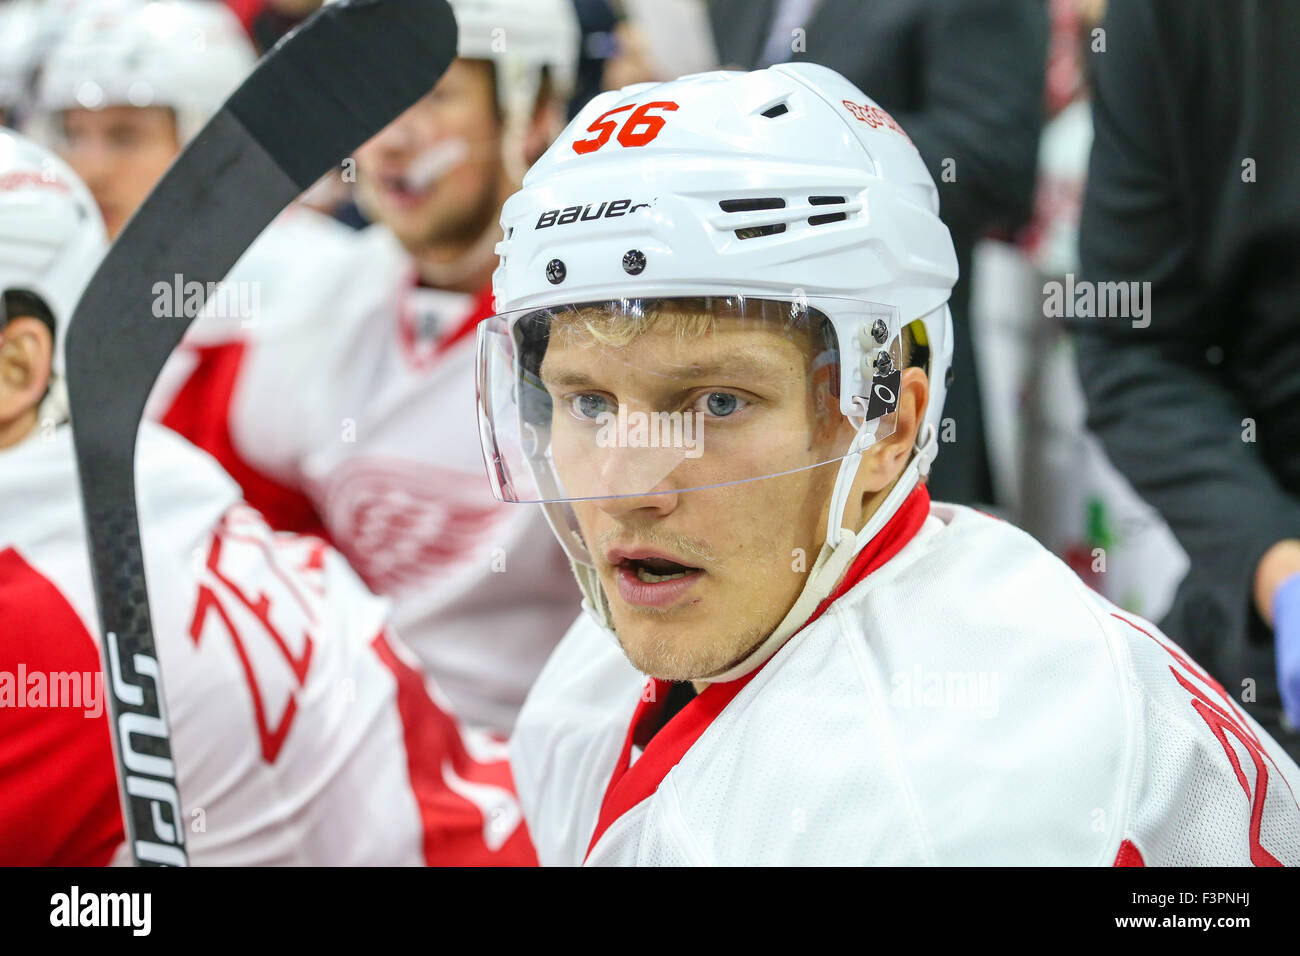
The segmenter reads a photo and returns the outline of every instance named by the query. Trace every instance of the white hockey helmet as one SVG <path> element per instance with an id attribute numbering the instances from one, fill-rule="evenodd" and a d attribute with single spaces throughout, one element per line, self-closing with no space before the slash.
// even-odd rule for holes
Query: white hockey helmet
<path id="1" fill-rule="evenodd" d="M 543 70 L 548 73 L 556 95 L 565 100 L 572 93 L 575 83 L 580 35 L 572 0 L 450 0 L 458 26 L 458 55 L 463 58 L 491 60 L 496 66 L 498 101 L 504 115 L 521 110 L 530 116 L 542 83 Z"/>
<path id="2" fill-rule="evenodd" d="M 521 178 L 529 164 L 523 146 L 538 103 L 544 75 L 549 78 L 551 96 L 566 103 L 575 88 L 580 32 L 572 0 L 450 0 L 458 27 L 458 57 L 469 59 L 483 59 L 493 62 L 498 106 L 502 116 L 506 142 L 505 155 L 512 177 Z"/>
<path id="3" fill-rule="evenodd" d="M 38 63 L 41 16 L 38 0 L 12 0 L 0 4 L 0 110 L 11 115 L 19 111 L 25 104 L 30 93 L 29 85 Z"/>
<path id="4" fill-rule="evenodd" d="M 591 608 L 608 627 L 607 610 L 570 502 L 583 498 L 649 494 L 671 474 L 673 491 L 735 483 L 840 461 L 825 546 L 791 615 L 806 617 L 862 547 L 889 518 L 933 461 L 952 350 L 952 331 L 947 302 L 958 266 L 949 231 L 939 217 L 937 189 L 917 150 L 899 125 L 854 85 L 825 67 L 800 62 L 748 73 L 714 72 L 602 94 L 589 103 L 527 175 L 522 189 L 505 203 L 494 288 L 499 314 L 479 326 L 479 425 L 495 494 L 505 500 L 544 502 L 552 526 L 571 557 Z M 677 303 L 679 312 L 710 310 L 733 319 L 812 321 L 834 333 L 813 362 L 810 388 L 826 388 L 816 372 L 831 366 L 839 403 L 808 397 L 857 426 L 854 443 L 827 456 L 761 461 L 728 446 L 725 430 L 713 429 L 712 468 L 692 460 L 694 448 L 643 447 L 635 465 L 615 467 L 616 483 L 603 480 L 600 467 L 563 469 L 567 418 L 555 410 L 539 369 L 556 319 L 582 320 L 592 310 L 636 323 Z M 914 454 L 894 492 L 857 535 L 839 527 L 862 450 L 893 430 L 903 325 L 928 352 L 930 396 Z M 672 376 L 679 351 L 646 376 Z M 806 451 L 806 434 L 787 436 L 785 447 Z"/>
<path id="5" fill-rule="evenodd" d="M 36 106 L 46 116 L 71 108 L 95 109 L 114 105 L 170 107 L 176 114 L 178 138 L 183 144 L 195 135 L 253 68 L 257 55 L 238 20 L 224 3 L 200 0 L 89 0 L 54 49 L 41 74 Z"/>
<path id="6" fill-rule="evenodd" d="M 102 259 L 108 245 L 106 231 L 93 197 L 72 170 L 50 151 L 13 132 L 0 129 L 0 295 L 16 290 L 33 294 L 46 305 L 55 323 L 54 377 L 40 417 L 60 421 L 66 418 L 66 394 L 63 388 L 63 344 L 69 322 L 78 299 Z"/>

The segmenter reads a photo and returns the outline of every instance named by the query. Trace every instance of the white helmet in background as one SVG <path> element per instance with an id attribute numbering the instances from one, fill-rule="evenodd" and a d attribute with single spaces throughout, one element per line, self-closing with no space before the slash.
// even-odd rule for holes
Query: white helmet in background
<path id="1" fill-rule="evenodd" d="M 449 0 L 457 23 L 459 58 L 489 60 L 495 67 L 497 99 L 509 135 L 520 139 L 532 117 L 545 76 L 549 77 L 552 95 L 565 102 L 575 89 L 581 34 L 572 0 Z"/>
<path id="2" fill-rule="evenodd" d="M 463 58 L 491 60 L 496 66 L 498 102 L 505 115 L 522 109 L 530 116 L 542 84 L 543 70 L 549 75 L 554 93 L 564 100 L 572 94 L 575 84 L 580 38 L 579 27 L 571 0 L 450 0 L 458 25 L 458 55 Z"/>
<path id="3" fill-rule="evenodd" d="M 498 103 L 504 122 L 512 163 L 533 117 L 545 76 L 549 77 L 551 95 L 565 103 L 574 91 L 581 34 L 571 0 L 450 0 L 458 26 L 458 57 L 489 60 L 494 64 Z"/>
<path id="4" fill-rule="evenodd" d="M 176 113 L 178 139 L 183 144 L 195 135 L 253 68 L 257 57 L 236 16 L 223 3 L 210 0 L 89 0 L 54 49 L 40 79 L 37 106 L 46 116 L 71 108 L 95 109 L 112 105 L 169 107 Z"/>
<path id="5" fill-rule="evenodd" d="M 40 53 L 38 43 L 41 19 L 38 0 L 12 0 L 0 4 L 0 110 L 9 116 L 21 111 L 30 93 L 29 86 L 39 60 Z"/>
<path id="6" fill-rule="evenodd" d="M 84 0 L 9 0 L 0 4 L 0 109 L 9 114 L 10 126 L 15 117 L 21 118 L 28 110 L 35 91 L 33 85 L 41 66 L 48 58 L 50 52 Z"/>
<path id="7" fill-rule="evenodd" d="M 34 295 L 44 303 L 54 321 L 55 342 L 51 388 L 41 410 L 41 419 L 61 422 L 67 418 L 66 393 L 63 386 L 63 342 L 77 301 L 102 259 L 108 245 L 105 227 L 90 192 L 63 161 L 46 149 L 17 134 L 0 129 L 0 295 L 19 290 Z"/>
<path id="8" fill-rule="evenodd" d="M 779 319 L 815 332 L 811 401 L 827 415 L 844 415 L 857 429 L 853 444 L 828 458 L 758 461 L 715 437 L 710 468 L 695 462 L 677 474 L 709 475 L 707 486 L 675 477 L 674 491 L 729 484 L 840 462 L 824 547 L 788 617 L 759 652 L 717 680 L 731 680 L 761 663 L 802 623 L 926 472 L 934 457 L 952 350 L 952 329 L 947 303 L 958 269 L 950 233 L 939 217 L 937 190 L 917 150 L 900 126 L 854 85 L 825 67 L 800 62 L 749 73 L 713 72 L 601 94 L 588 104 L 527 175 L 522 189 L 505 203 L 494 288 L 499 315 L 480 325 L 480 423 L 489 473 L 498 498 L 543 502 L 553 528 L 572 559 L 591 612 L 610 628 L 607 602 L 569 502 L 579 499 L 646 494 L 695 455 L 693 450 L 648 448 L 632 466 L 611 469 L 619 484 L 608 484 L 598 469 L 567 469 L 567 485 L 560 478 L 555 445 L 565 448 L 564 423 L 538 376 L 555 319 L 584 317 L 593 306 L 636 323 L 682 299 L 729 318 Z M 840 527 L 861 452 L 894 429 L 903 325 L 928 352 L 930 397 L 912 459 L 890 496 L 857 535 Z M 806 452 L 806 425 L 783 446 Z M 667 364 L 641 374 L 673 376 Z"/>

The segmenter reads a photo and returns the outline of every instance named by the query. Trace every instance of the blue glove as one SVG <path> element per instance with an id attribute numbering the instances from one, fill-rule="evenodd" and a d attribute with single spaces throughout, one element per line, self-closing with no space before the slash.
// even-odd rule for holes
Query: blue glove
<path id="1" fill-rule="evenodd" d="M 1293 728 L 1300 729 L 1300 574 L 1293 574 L 1281 583 L 1274 594 L 1272 607 L 1274 624 L 1275 651 L 1279 689 L 1286 717 Z"/>

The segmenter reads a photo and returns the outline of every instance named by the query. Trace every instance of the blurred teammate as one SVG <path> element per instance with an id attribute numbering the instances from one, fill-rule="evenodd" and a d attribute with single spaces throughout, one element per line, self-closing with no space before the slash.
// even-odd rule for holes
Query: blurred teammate
<path id="1" fill-rule="evenodd" d="M 526 864 L 533 860 L 499 742 L 461 732 L 445 703 L 438 704 L 390 627 L 386 603 L 367 592 L 340 556 L 319 539 L 272 533 L 212 460 L 162 428 L 145 424 L 137 451 L 141 528 L 179 787 L 188 816 L 180 820 L 193 862 L 217 864 Z M 17 136 L 0 133 L 0 498 L 6 503 L 0 522 L 0 864 L 98 864 L 128 861 L 115 779 L 89 560 L 61 379 L 53 370 L 69 312 L 105 250 L 104 230 L 87 191 L 58 159 Z"/>
<path id="2" fill-rule="evenodd" d="M 179 152 L 245 77 L 256 61 L 253 51 L 237 20 L 223 4 L 193 0 L 92 0 L 83 4 L 54 49 L 40 79 L 33 131 L 56 148 L 88 185 L 106 221 L 110 238 L 118 233 Z M 241 355 L 255 346 L 254 331 L 303 294 L 301 272 L 313 256 L 326 258 L 342 252 L 351 230 L 295 203 L 268 228 L 232 268 L 221 290 L 187 333 L 184 344 L 163 375 L 163 383 L 189 377 L 209 392 L 233 389 Z M 172 393 L 162 421 L 213 455 L 244 490 L 244 496 L 276 529 L 320 533 L 321 522 L 307 496 L 233 451 L 222 433 L 204 430 L 200 411 Z M 156 309 L 186 309 L 188 276 L 161 276 Z"/>
<path id="3" fill-rule="evenodd" d="M 304 494 L 324 520 L 327 533 L 374 591 L 394 598 L 395 625 L 466 720 L 507 732 L 531 682 L 571 618 L 574 583 L 541 515 L 500 505 L 485 479 L 473 398 L 475 325 L 492 311 L 490 279 L 497 262 L 500 205 L 561 122 L 576 55 L 576 28 L 566 0 L 455 0 L 461 55 L 426 96 L 358 151 L 355 161 L 361 205 L 376 222 L 343 250 L 312 255 L 311 272 L 297 280 L 292 310 L 280 310 L 246 335 L 221 346 L 178 354 L 161 376 L 153 397 L 155 415 L 219 458 L 275 525 L 274 494 Z"/>
<path id="4" fill-rule="evenodd" d="M 929 172 L 901 126 L 843 77 L 821 66 L 795 63 L 748 74 L 714 73 L 600 95 L 573 121 L 506 205 L 497 292 L 503 311 L 479 328 L 485 452 L 503 498 L 542 503 L 584 590 L 583 611 L 541 673 L 519 718 L 510 748 L 520 798 L 543 864 L 1268 864 L 1300 862 L 1300 768 L 1187 656 L 1146 621 L 1120 612 L 1022 531 L 966 507 L 931 502 L 924 481 L 936 452 L 953 334 L 947 303 L 958 265 Z"/>

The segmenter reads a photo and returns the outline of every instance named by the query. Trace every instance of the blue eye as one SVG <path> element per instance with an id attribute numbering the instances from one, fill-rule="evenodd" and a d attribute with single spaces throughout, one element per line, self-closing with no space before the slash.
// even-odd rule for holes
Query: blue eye
<path id="1" fill-rule="evenodd" d="M 712 392 L 705 395 L 705 406 L 710 414 L 716 417 L 727 417 L 744 407 L 748 403 L 734 394 L 723 392 Z"/>
<path id="2" fill-rule="evenodd" d="M 570 398 L 568 403 L 579 418 L 594 420 L 601 414 L 607 412 L 612 412 L 608 400 L 601 395 L 590 393 L 581 393 Z"/>

